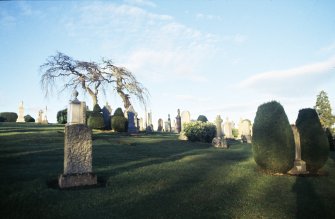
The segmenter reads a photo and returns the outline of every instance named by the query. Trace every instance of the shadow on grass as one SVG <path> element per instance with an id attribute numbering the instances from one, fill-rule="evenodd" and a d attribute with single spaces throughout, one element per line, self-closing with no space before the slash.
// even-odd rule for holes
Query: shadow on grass
<path id="1" fill-rule="evenodd" d="M 62 189 L 60 188 L 58 183 L 58 179 L 53 179 L 47 180 L 46 184 L 48 188 L 54 189 L 57 190 L 79 190 L 92 189 L 101 188 L 105 188 L 107 184 L 107 178 L 105 177 L 99 177 L 98 175 L 97 179 L 97 183 L 96 185 L 88 186 L 83 186 L 70 188 Z"/>
<path id="2" fill-rule="evenodd" d="M 308 177 L 306 177 L 298 176 L 294 185 L 293 186 L 292 191 L 296 193 L 296 218 L 327 218 L 325 211 L 326 210 L 323 201 L 316 192 L 313 185 L 311 181 L 312 178 Z"/>

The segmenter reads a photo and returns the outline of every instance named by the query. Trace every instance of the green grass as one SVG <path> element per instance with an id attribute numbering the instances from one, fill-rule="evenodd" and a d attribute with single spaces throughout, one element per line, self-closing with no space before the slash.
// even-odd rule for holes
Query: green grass
<path id="1" fill-rule="evenodd" d="M 330 157 L 322 171 L 329 174 L 325 176 L 313 177 L 274 176 L 265 174 L 259 170 L 252 157 L 251 144 L 235 144 L 228 150 L 216 149 L 205 143 L 191 143 L 177 140 L 177 136 L 172 134 L 161 134 L 130 136 L 104 132 L 93 132 L 93 170 L 98 176 L 99 185 L 94 187 L 63 190 L 57 189 L 57 179 L 63 170 L 64 125 L 48 125 L 0 123 L 0 200 L 1 218 L 335 218 L 335 152 L 330 152 Z"/>

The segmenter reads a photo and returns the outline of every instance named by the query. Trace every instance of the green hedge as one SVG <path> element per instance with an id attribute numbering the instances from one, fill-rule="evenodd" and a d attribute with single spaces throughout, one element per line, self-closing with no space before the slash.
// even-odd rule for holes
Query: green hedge
<path id="1" fill-rule="evenodd" d="M 206 122 L 208 121 L 207 117 L 203 115 L 199 115 L 197 119 L 197 121 Z"/>
<path id="2" fill-rule="evenodd" d="M 88 119 L 87 123 L 88 127 L 90 127 L 92 129 L 104 129 L 105 126 L 103 116 L 101 113 L 93 112 Z"/>
<path id="3" fill-rule="evenodd" d="M 216 126 L 212 123 L 206 123 L 199 121 L 194 121 L 196 122 L 192 122 L 185 124 L 184 129 L 184 133 L 187 137 L 189 141 L 193 141 L 208 142 L 208 143 L 212 142 L 212 141 L 216 134 Z"/>
<path id="4" fill-rule="evenodd" d="M 26 122 L 35 122 L 35 120 L 32 116 L 28 115 L 24 116 L 25 123 Z"/>
<path id="5" fill-rule="evenodd" d="M 301 157 L 306 163 L 306 167 L 308 171 L 312 173 L 316 173 L 321 167 L 323 167 L 327 160 L 329 155 L 329 143 L 325 132 L 322 127 L 317 113 L 315 109 L 308 108 L 306 109 L 301 109 L 299 112 L 298 117 L 296 121 L 296 125 L 300 135 L 301 149 Z"/>
<path id="6" fill-rule="evenodd" d="M 0 117 L 4 118 L 0 120 L 3 120 L 3 122 L 16 122 L 16 121 L 18 117 L 17 113 L 13 112 L 2 112 L 1 114 L 0 112 Z"/>
<path id="7" fill-rule="evenodd" d="M 128 130 L 128 119 L 124 117 L 124 114 L 121 108 L 117 108 L 114 113 L 114 114 L 111 119 L 111 125 L 113 130 L 117 132 L 127 132 Z"/>
<path id="8" fill-rule="evenodd" d="M 295 146 L 293 133 L 286 114 L 281 104 L 275 101 L 262 104 L 258 107 L 253 127 L 253 131 L 252 146 L 254 159 L 261 168 L 269 172 L 276 173 L 278 172 L 285 173 L 293 167 L 295 156 Z"/>
<path id="9" fill-rule="evenodd" d="M 60 124 L 66 124 L 67 122 L 67 109 L 63 109 L 65 110 L 61 110 L 57 112 L 57 122 Z"/>

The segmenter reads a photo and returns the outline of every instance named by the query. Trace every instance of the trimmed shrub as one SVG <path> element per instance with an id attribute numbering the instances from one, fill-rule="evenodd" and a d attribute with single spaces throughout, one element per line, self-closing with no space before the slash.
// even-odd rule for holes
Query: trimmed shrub
<path id="1" fill-rule="evenodd" d="M 124 118 L 124 114 L 121 108 L 117 108 L 114 113 L 113 115 L 116 116 L 123 116 Z"/>
<path id="2" fill-rule="evenodd" d="M 326 134 L 328 139 L 330 150 L 330 151 L 334 151 L 335 150 L 335 146 L 333 137 L 331 132 L 329 128 L 326 129 Z"/>
<path id="3" fill-rule="evenodd" d="M 125 117 L 123 112 L 121 108 L 117 108 L 115 111 L 113 117 L 112 115 L 111 123 L 112 129 L 117 132 L 127 132 L 128 130 L 128 119 L 126 118 Z"/>
<path id="4" fill-rule="evenodd" d="M 306 163 L 306 167 L 308 171 L 312 173 L 316 173 L 321 167 L 323 167 L 327 160 L 329 155 L 329 143 L 325 132 L 322 127 L 317 113 L 315 109 L 307 108 L 299 111 L 298 117 L 296 121 L 296 125 L 300 135 L 301 149 L 301 157 Z"/>
<path id="5" fill-rule="evenodd" d="M 100 106 L 97 104 L 95 104 L 93 109 L 93 113 L 94 112 L 100 113 L 102 111 Z"/>
<path id="6" fill-rule="evenodd" d="M 0 117 L 1 117 L 5 120 L 2 122 L 16 122 L 16 121 L 18 117 L 17 113 L 13 112 L 3 112 L 1 114 L 0 112 Z"/>
<path id="7" fill-rule="evenodd" d="M 208 143 L 212 142 L 212 141 L 216 134 L 216 126 L 212 123 L 207 123 L 199 121 L 194 121 L 196 122 L 192 122 L 185 124 L 184 129 L 184 133 L 187 137 L 189 141 L 193 141 L 208 142 Z"/>
<path id="8" fill-rule="evenodd" d="M 199 115 L 197 119 L 197 121 L 206 122 L 208 121 L 207 117 L 203 115 Z"/>
<path id="9" fill-rule="evenodd" d="M 57 122 L 60 124 L 66 124 L 67 122 L 67 109 L 63 109 L 65 110 L 61 110 L 57 112 Z"/>
<path id="10" fill-rule="evenodd" d="M 88 127 L 90 127 L 92 129 L 104 129 L 105 126 L 103 117 L 101 113 L 92 112 L 94 113 L 88 118 L 87 123 Z"/>
<path id="11" fill-rule="evenodd" d="M 5 118 L 4 117 L 0 117 L 0 122 L 5 122 Z"/>
<path id="12" fill-rule="evenodd" d="M 24 116 L 25 123 L 26 122 L 35 122 L 35 119 L 28 114 L 29 115 Z"/>
<path id="13" fill-rule="evenodd" d="M 272 173 L 285 173 L 293 167 L 295 156 L 295 146 L 293 133 L 286 114 L 281 104 L 275 101 L 262 104 L 258 107 L 253 127 L 253 135 L 252 148 L 254 159 L 261 168 Z"/>

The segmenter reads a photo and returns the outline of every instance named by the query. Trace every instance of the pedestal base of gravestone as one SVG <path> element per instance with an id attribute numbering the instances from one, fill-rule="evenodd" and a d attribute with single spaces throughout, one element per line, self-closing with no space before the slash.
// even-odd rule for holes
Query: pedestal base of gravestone
<path id="1" fill-rule="evenodd" d="M 97 184 L 97 179 L 96 175 L 92 173 L 92 132 L 90 128 L 83 124 L 75 124 L 71 125 L 66 125 L 65 128 L 64 158 L 64 172 L 59 178 L 59 188 L 66 188 L 80 186 L 85 186 Z"/>
<path id="2" fill-rule="evenodd" d="M 298 175 L 309 174 L 309 173 L 306 169 L 306 163 L 302 160 L 295 160 L 294 162 L 294 166 L 288 173 L 292 175 Z"/>
<path id="3" fill-rule="evenodd" d="M 213 137 L 212 144 L 213 146 L 217 148 L 219 148 L 228 149 L 229 147 L 227 143 L 226 139 L 219 137 L 215 137 L 214 139 Z"/>
<path id="4" fill-rule="evenodd" d="M 185 140 L 183 141 L 187 140 L 188 140 L 188 139 L 184 132 L 182 132 L 184 131 L 180 132 L 178 139 L 181 140 Z"/>
<path id="5" fill-rule="evenodd" d="M 74 187 L 85 186 L 96 185 L 97 183 L 97 178 L 96 174 L 92 173 L 84 173 L 82 174 L 77 174 L 63 175 L 65 174 L 60 175 L 58 183 L 60 188 L 69 188 Z"/>

